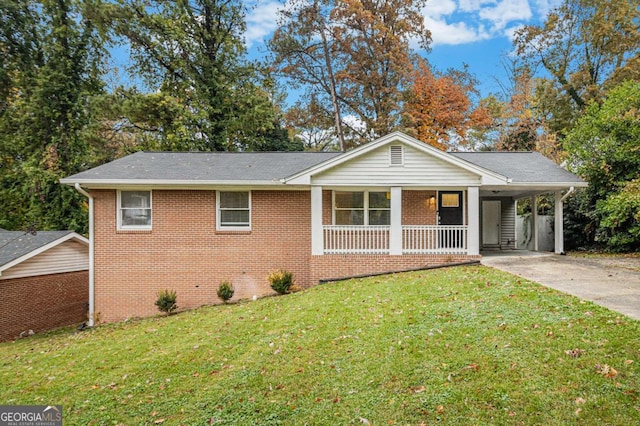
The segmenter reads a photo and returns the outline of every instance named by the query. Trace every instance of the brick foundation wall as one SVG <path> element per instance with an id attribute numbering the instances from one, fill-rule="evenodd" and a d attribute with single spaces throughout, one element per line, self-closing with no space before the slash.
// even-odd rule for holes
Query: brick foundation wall
<path id="1" fill-rule="evenodd" d="M 0 280 L 0 291 L 3 307 L 0 311 L 0 341 L 12 340 L 18 337 L 21 332 L 31 330 L 39 332 L 74 324 L 79 324 L 87 319 L 88 289 L 88 271 L 82 271 L 29 277 Z"/>
<path id="2" fill-rule="evenodd" d="M 400 256 L 382 255 L 325 255 L 311 257 L 311 280 L 314 285 L 323 280 L 341 279 L 361 275 L 402 271 L 452 263 L 480 260 L 481 256 L 457 255 L 404 255 Z"/>
<path id="3" fill-rule="evenodd" d="M 310 193 L 306 191 L 251 191 L 251 214 L 252 230 L 248 232 L 216 231 L 216 191 L 181 191 L 154 190 L 152 197 L 152 231 L 116 231 L 116 190 L 96 190 L 91 193 L 95 196 L 95 309 L 97 322 L 111 322 L 133 317 L 151 316 L 160 313 L 154 304 L 158 290 L 165 289 L 176 290 L 178 308 L 191 308 L 207 304 L 221 303 L 216 294 L 219 284 L 226 279 L 236 288 L 233 300 L 273 294 L 266 277 L 270 270 L 283 268 L 293 272 L 295 280 L 302 286 L 308 285 L 310 274 L 309 256 L 311 251 L 310 230 Z"/>

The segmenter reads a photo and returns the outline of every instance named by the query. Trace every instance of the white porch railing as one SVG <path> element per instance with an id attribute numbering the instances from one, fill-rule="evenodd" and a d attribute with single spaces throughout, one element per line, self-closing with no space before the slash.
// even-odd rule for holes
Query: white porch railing
<path id="1" fill-rule="evenodd" d="M 403 253 L 410 254 L 463 254 L 467 253 L 467 237 L 468 225 L 405 225 L 402 227 Z"/>
<path id="2" fill-rule="evenodd" d="M 323 225 L 324 254 L 388 254 L 390 250 L 390 226 Z M 457 226 L 449 225 L 403 225 L 402 230 L 402 254 L 467 254 L 467 236 L 468 226 L 464 225 Z"/>
<path id="3" fill-rule="evenodd" d="M 371 225 L 367 226 L 349 225 L 323 225 L 324 239 L 324 254 L 384 254 L 389 252 L 389 234 L 390 226 L 375 226 Z"/>

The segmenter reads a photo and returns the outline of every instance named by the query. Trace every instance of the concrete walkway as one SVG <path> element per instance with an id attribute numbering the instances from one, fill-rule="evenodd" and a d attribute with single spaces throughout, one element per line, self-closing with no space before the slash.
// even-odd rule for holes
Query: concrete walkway
<path id="1" fill-rule="evenodd" d="M 578 297 L 619 312 L 640 321 L 640 258 L 618 257 L 586 258 L 515 250 L 513 251 L 490 251 L 482 253 L 483 257 L 481 263 L 525 278 L 543 285 Z"/>

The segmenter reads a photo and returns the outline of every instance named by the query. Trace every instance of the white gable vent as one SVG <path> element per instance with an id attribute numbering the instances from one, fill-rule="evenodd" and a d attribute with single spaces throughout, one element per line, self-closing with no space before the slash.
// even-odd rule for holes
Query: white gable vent
<path id="1" fill-rule="evenodd" d="M 403 146 L 401 145 L 392 145 L 389 150 L 390 156 L 390 165 L 403 165 L 404 163 L 404 159 Z"/>

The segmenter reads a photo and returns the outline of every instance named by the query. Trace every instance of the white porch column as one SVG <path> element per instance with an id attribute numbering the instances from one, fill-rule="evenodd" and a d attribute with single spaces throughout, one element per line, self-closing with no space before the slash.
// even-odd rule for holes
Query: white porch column
<path id="1" fill-rule="evenodd" d="M 555 206 L 554 213 L 554 233 L 555 231 L 554 240 L 554 250 L 556 254 L 564 254 L 564 246 L 563 223 L 563 202 L 561 190 L 554 193 Z"/>
<path id="2" fill-rule="evenodd" d="M 467 249 L 467 253 L 470 255 L 480 255 L 480 242 L 479 233 L 480 233 L 479 218 L 480 214 L 479 187 L 468 187 L 467 191 L 468 205 L 468 226 Z"/>
<path id="3" fill-rule="evenodd" d="M 390 255 L 402 255 L 403 248 L 402 233 L 402 187 L 390 187 L 390 228 L 389 243 Z"/>
<path id="4" fill-rule="evenodd" d="M 324 249 L 324 240 L 322 218 L 323 214 L 322 197 L 322 186 L 311 186 L 311 245 L 312 255 L 323 255 Z"/>
<path id="5" fill-rule="evenodd" d="M 533 251 L 539 251 L 539 245 L 538 226 L 537 224 L 538 220 L 538 216 L 537 211 L 538 213 L 537 202 L 537 196 L 531 196 L 531 224 L 532 228 L 531 230 L 533 237 Z"/>

